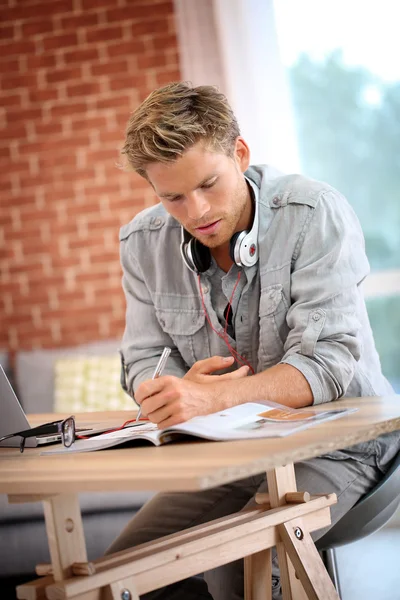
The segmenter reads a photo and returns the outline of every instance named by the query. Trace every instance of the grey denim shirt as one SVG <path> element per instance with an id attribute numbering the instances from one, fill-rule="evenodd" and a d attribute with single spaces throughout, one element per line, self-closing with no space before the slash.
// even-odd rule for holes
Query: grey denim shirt
<path id="1" fill-rule="evenodd" d="M 267 166 L 253 166 L 245 174 L 258 189 L 259 217 L 259 231 L 258 235 L 260 292 L 258 313 L 251 316 L 259 331 L 258 347 L 252 352 L 257 356 L 256 373 L 279 363 L 289 363 L 302 373 L 311 387 L 315 404 L 332 401 L 344 396 L 352 397 L 393 394 L 392 388 L 383 375 L 368 318 L 361 284 L 369 272 L 362 231 L 356 215 L 344 197 L 329 185 L 298 175 L 282 175 Z M 127 302 L 126 325 L 121 347 L 121 354 L 125 363 L 128 388 L 132 395 L 141 382 L 151 377 L 164 345 L 173 349 L 164 373 L 182 377 L 196 361 L 210 357 L 210 336 L 216 336 L 206 319 L 201 301 L 198 278 L 184 265 L 180 253 L 180 225 L 159 204 L 141 212 L 120 231 L 123 284 Z M 381 443 L 370 442 L 358 445 L 350 455 L 364 459 L 378 454 L 383 465 L 395 455 L 400 445 L 400 432 L 394 432 L 378 439 Z M 210 294 L 202 281 L 205 303 L 210 306 Z"/>

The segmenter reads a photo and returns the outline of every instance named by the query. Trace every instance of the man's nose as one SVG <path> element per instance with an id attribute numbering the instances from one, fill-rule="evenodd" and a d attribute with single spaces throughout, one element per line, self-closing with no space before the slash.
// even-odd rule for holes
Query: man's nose
<path id="1" fill-rule="evenodd" d="M 187 214 L 188 218 L 194 221 L 199 221 L 209 212 L 210 208 L 210 204 L 201 191 L 196 191 L 187 196 Z"/>

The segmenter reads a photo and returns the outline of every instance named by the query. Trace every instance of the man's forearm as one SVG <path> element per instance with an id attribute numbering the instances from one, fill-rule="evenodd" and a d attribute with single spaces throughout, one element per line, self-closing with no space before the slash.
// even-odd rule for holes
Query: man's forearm
<path id="1" fill-rule="evenodd" d="M 285 364 L 279 364 L 253 376 L 235 380 L 220 382 L 220 398 L 222 406 L 221 410 L 228 407 L 248 402 L 260 400 L 271 401 L 279 403 L 290 407 L 297 408 L 308 406 L 313 403 L 313 397 L 311 389 L 303 374 L 293 366 Z"/>

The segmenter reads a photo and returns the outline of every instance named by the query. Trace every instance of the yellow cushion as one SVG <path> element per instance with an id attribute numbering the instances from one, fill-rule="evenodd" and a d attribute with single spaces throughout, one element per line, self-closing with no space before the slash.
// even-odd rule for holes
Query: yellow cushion
<path id="1" fill-rule="evenodd" d="M 118 356 L 105 356 L 63 358 L 54 362 L 55 374 L 55 397 L 54 408 L 56 412 L 81 412 L 115 410 L 131 410 L 137 407 L 134 402 L 122 389 L 120 383 L 120 361 Z"/>

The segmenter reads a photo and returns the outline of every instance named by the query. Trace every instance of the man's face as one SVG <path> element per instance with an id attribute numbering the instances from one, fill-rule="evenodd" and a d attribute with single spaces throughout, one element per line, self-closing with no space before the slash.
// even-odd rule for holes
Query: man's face
<path id="1" fill-rule="evenodd" d="M 172 163 L 150 163 L 146 169 L 148 178 L 164 207 L 191 235 L 210 248 L 216 248 L 228 242 L 234 233 L 247 228 L 251 220 L 251 202 L 249 192 L 243 174 L 249 163 L 249 149 L 242 138 L 237 138 L 233 157 L 207 149 L 200 141 Z"/>

